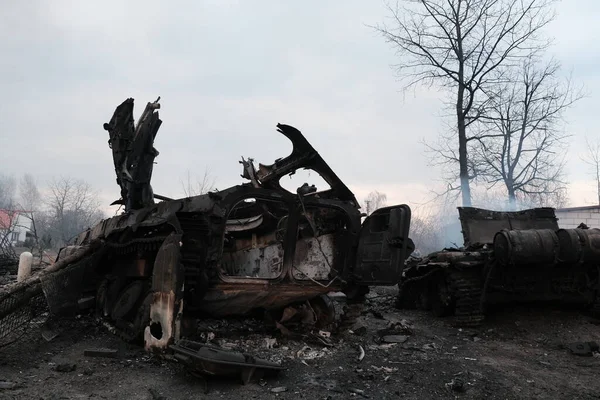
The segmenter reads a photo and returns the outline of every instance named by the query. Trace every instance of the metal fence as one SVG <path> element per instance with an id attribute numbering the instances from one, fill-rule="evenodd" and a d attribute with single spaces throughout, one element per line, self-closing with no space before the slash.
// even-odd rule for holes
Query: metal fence
<path id="1" fill-rule="evenodd" d="M 49 316 L 49 311 L 45 296 L 41 289 L 41 285 L 38 281 L 37 285 L 29 286 L 20 286 L 0 293 L 0 348 L 7 346 L 17 341 L 31 337 L 34 334 L 39 333 L 39 329 L 47 320 Z"/>

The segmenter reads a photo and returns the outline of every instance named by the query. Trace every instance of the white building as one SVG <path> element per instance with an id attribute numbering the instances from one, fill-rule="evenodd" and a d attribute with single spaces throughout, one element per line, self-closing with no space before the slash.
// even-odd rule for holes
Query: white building
<path id="1" fill-rule="evenodd" d="M 600 205 L 596 205 L 592 206 L 573 207 L 557 209 L 555 211 L 559 227 L 567 229 L 577 228 L 582 222 L 590 228 L 600 228 Z"/>
<path id="2" fill-rule="evenodd" d="M 32 220 L 28 217 L 28 213 L 21 211 L 0 209 L 0 240 L 6 240 L 14 246 L 25 241 L 28 233 L 32 230 Z"/>

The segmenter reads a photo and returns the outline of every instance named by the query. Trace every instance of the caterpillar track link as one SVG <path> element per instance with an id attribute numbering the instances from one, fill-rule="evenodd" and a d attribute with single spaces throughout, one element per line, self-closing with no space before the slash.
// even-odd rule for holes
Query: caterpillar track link
<path id="1" fill-rule="evenodd" d="M 450 273 L 451 284 L 454 290 L 456 299 L 455 301 L 454 324 L 461 327 L 478 327 L 483 322 L 484 318 L 482 310 L 482 296 L 481 279 L 477 268 L 456 269 Z"/>

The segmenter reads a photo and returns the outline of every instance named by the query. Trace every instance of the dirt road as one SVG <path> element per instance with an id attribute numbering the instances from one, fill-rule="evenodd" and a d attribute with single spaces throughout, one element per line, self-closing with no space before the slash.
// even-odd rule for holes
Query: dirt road
<path id="1" fill-rule="evenodd" d="M 336 399 L 359 398 L 386 399 L 436 399 L 440 398 L 493 399 L 600 399 L 600 358 L 597 354 L 588 357 L 572 355 L 564 346 L 572 342 L 600 341 L 600 325 L 579 311 L 524 307 L 501 310 L 491 315 L 480 329 L 473 331 L 456 329 L 446 320 L 434 318 L 424 312 L 393 309 L 393 291 L 375 290 L 352 332 L 346 331 L 332 337 L 333 346 L 288 340 L 274 332 L 264 330 L 259 321 L 207 321 L 205 325 L 208 338 L 225 347 L 249 351 L 269 359 L 283 362 L 288 369 L 275 378 L 246 385 L 230 380 L 204 379 L 190 375 L 179 365 L 150 356 L 137 347 L 125 346 L 118 339 L 84 318 L 62 326 L 59 336 L 49 342 L 39 337 L 32 341 L 23 341 L 0 350 L 0 399 L 210 399 L 233 398 L 264 399 Z M 120 349 L 120 358 L 97 358 L 84 356 L 84 349 L 99 348 Z M 390 340 L 404 343 L 386 343 L 382 338 L 385 328 L 410 326 Z M 365 350 L 364 358 L 359 362 L 360 347 Z"/>

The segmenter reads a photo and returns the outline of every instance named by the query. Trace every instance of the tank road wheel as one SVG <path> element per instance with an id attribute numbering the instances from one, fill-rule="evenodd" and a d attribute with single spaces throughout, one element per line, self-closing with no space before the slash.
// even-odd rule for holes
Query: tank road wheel
<path id="1" fill-rule="evenodd" d="M 150 324 L 150 310 L 152 302 L 153 297 L 151 293 L 148 293 L 138 309 L 134 318 L 133 323 L 133 333 L 134 337 L 130 340 L 143 339 L 144 331 L 146 327 Z"/>
<path id="2" fill-rule="evenodd" d="M 148 283 L 144 280 L 135 280 L 123 288 L 114 304 L 112 311 L 110 315 L 118 331 L 119 336 L 126 341 L 134 341 L 142 337 L 144 328 L 149 321 L 151 298 L 149 294 Z"/>
<path id="3" fill-rule="evenodd" d="M 104 317 L 104 311 L 106 303 L 108 287 L 108 279 L 102 279 L 98 287 L 96 294 L 96 316 L 100 318 Z"/>
<path id="4" fill-rule="evenodd" d="M 114 305 L 110 315 L 113 320 L 117 320 L 126 319 L 132 312 L 143 297 L 141 296 L 145 291 L 145 284 L 143 281 L 137 280 L 126 286 L 120 293 Z"/>
<path id="5" fill-rule="evenodd" d="M 449 288 L 446 275 L 443 273 L 438 273 L 433 279 L 429 286 L 429 298 L 433 315 L 437 317 L 444 317 L 453 314 L 455 306 L 454 299 Z"/>
<path id="6" fill-rule="evenodd" d="M 111 316 L 113 308 L 122 289 L 127 284 L 127 280 L 123 277 L 109 277 L 105 279 L 106 283 L 106 290 L 103 301 L 102 314 L 103 317 L 107 317 Z"/>
<path id="7" fill-rule="evenodd" d="M 326 295 L 321 295 L 309 300 L 310 305 L 315 314 L 316 320 L 316 326 L 318 330 L 333 331 L 336 320 L 336 310 L 334 305 L 331 299 Z"/>

